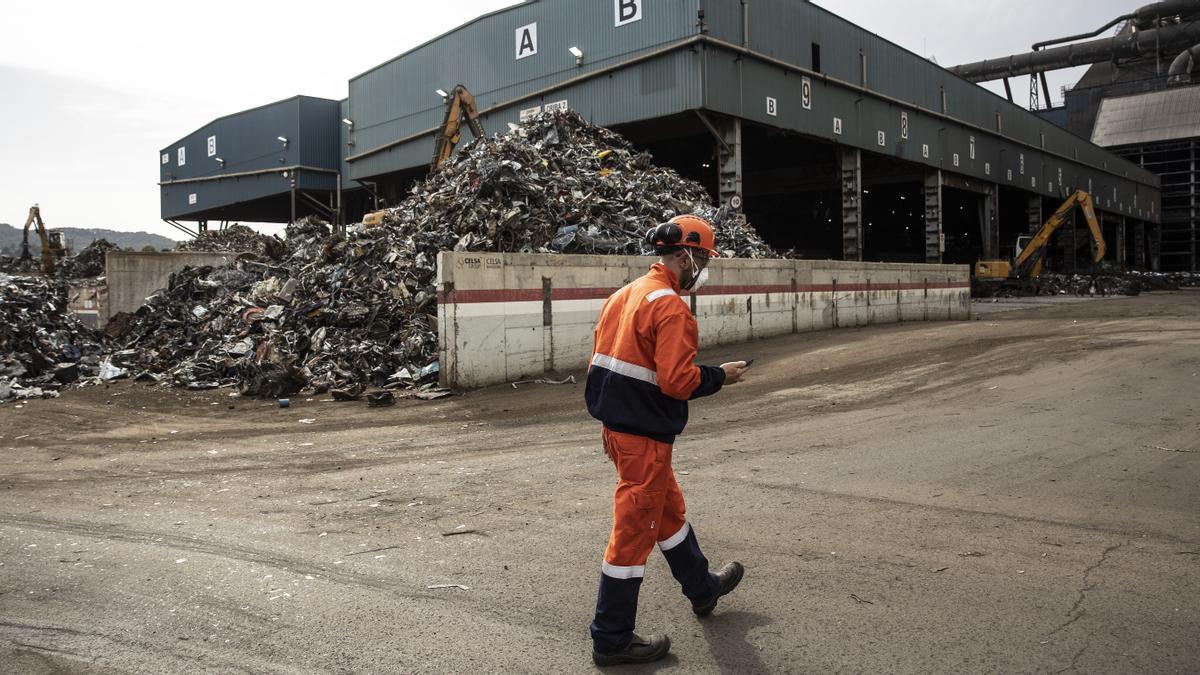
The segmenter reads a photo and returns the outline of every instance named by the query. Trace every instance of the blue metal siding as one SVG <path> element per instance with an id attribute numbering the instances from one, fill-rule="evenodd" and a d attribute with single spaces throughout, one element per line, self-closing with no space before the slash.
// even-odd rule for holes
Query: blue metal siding
<path id="1" fill-rule="evenodd" d="M 1157 221 L 1157 180 L 1153 175 L 947 71 L 806 1 L 796 0 L 756 0 L 749 5 L 749 49 L 807 70 L 812 66 L 812 43 L 821 44 L 822 75 L 812 74 L 813 110 L 801 110 L 799 88 L 800 74 L 754 58 L 741 59 L 736 52 L 710 45 L 705 65 L 705 102 L 709 109 L 884 154 L 1048 196 L 1058 196 L 1064 188 L 1086 188 L 1090 177 L 1099 208 Z M 701 0 L 712 36 L 740 46 L 743 40 L 741 3 Z M 906 143 L 900 137 L 900 112 L 907 110 L 911 135 Z M 866 59 L 866 87 L 882 96 L 863 95 L 855 88 L 863 82 L 861 51 Z M 766 96 L 778 99 L 778 117 L 766 115 Z M 843 134 L 832 135 L 832 118 L 843 118 Z M 950 121 L 941 117 L 943 89 Z M 878 144 L 878 131 L 885 131 L 885 144 Z M 928 159 L 923 156 L 923 144 L 930 146 Z M 1020 171 L 1020 156 L 1025 158 L 1025 174 Z M 973 137 L 976 157 L 969 155 Z M 1006 178 L 1011 167 L 1014 179 Z"/>
<path id="2" fill-rule="evenodd" d="M 612 2 L 571 2 L 564 0 L 543 0 L 529 2 L 483 17 L 350 80 L 350 117 L 355 123 L 357 154 L 436 127 L 444 117 L 444 105 L 434 91 L 463 84 L 475 95 L 480 110 L 510 101 L 517 101 L 541 89 L 611 65 L 694 34 L 698 0 L 660 0 L 645 3 L 641 20 L 616 28 Z M 351 160 L 353 176 L 362 177 L 415 166 L 412 153 L 389 153 L 396 162 L 385 162 L 376 158 Z M 644 102 L 639 89 L 637 94 L 621 100 L 622 122 L 656 117 L 658 103 Z M 538 28 L 538 54 L 516 61 L 515 30 L 536 21 Z M 657 93 L 660 84 L 681 81 L 685 74 L 658 70 L 649 75 L 650 89 Z M 567 48 L 578 47 L 585 53 L 584 66 L 577 66 Z M 608 96 L 602 84 L 595 95 L 598 100 Z M 520 100 L 520 107 L 536 105 Z M 572 107 L 581 110 L 572 99 Z"/>
<path id="3" fill-rule="evenodd" d="M 642 63 L 635 68 L 622 69 L 599 78 L 556 89 L 551 94 L 523 99 L 513 105 L 481 115 L 481 122 L 488 133 L 505 131 L 508 124 L 519 122 L 520 110 L 553 102 L 568 101 L 570 108 L 577 111 L 594 124 L 608 126 L 640 120 L 667 116 L 702 107 L 703 83 L 701 72 L 702 54 L 686 50 L 669 53 Z M 428 164 L 433 153 L 433 138 L 432 134 L 420 136 L 398 146 L 350 162 L 349 175 L 351 179 L 361 179 Z M 367 149 L 355 119 L 356 151 Z M 439 107 L 436 124 L 440 124 L 443 113 Z M 407 133 L 401 136 L 387 138 L 384 142 L 411 135 Z M 414 131 L 424 131 L 426 126 Z"/>
<path id="4" fill-rule="evenodd" d="M 813 109 L 802 109 L 800 91 L 801 76 L 774 65 L 751 59 L 738 59 L 736 54 L 722 49 L 709 49 L 706 56 L 707 107 L 711 110 L 766 125 L 784 128 L 876 153 L 885 154 L 992 183 L 1011 186 L 1052 198 L 1061 195 L 1064 189 L 1086 188 L 1090 176 L 1099 208 L 1152 220 L 1148 205 L 1156 199 L 1157 189 L 1056 156 L 1040 149 L 1016 146 L 1002 138 L 875 97 L 861 96 L 857 90 L 819 79 L 813 82 Z M 909 112 L 909 139 L 901 139 L 900 118 L 903 111 Z M 767 114 L 766 97 L 777 98 L 778 116 Z M 1084 146 L 1082 139 L 1075 139 L 1070 147 L 1063 145 L 1059 151 L 1065 153 Z M 842 135 L 834 135 L 833 118 L 842 118 Z M 878 132 L 884 132 L 884 144 L 880 146 Z M 929 145 L 929 158 L 924 157 L 923 146 Z M 1044 130 L 1034 127 L 1035 134 Z"/>
<path id="5" fill-rule="evenodd" d="M 701 54 L 681 50 L 641 64 L 638 68 L 619 70 L 600 80 L 584 82 L 556 90 L 549 95 L 525 100 L 516 105 L 483 115 L 481 121 L 488 133 L 507 130 L 508 124 L 519 122 L 520 109 L 567 99 L 571 107 L 596 125 L 609 126 L 629 121 L 630 101 L 636 101 L 643 119 L 663 117 L 702 107 L 703 82 L 700 73 Z M 350 167 L 350 179 L 362 179 L 429 163 L 433 152 L 433 136 L 427 135 L 355 161 Z"/>
<path id="6" fill-rule="evenodd" d="M 214 181 L 163 186 L 160 192 L 161 198 L 161 210 L 164 218 L 177 219 L 186 218 L 191 214 L 196 214 L 241 203 L 289 192 L 290 188 L 290 180 L 277 173 L 272 173 L 218 181 Z M 196 204 L 189 204 L 189 198 L 193 193 L 196 197 Z"/>
<path id="7" fill-rule="evenodd" d="M 1013 155 L 1026 155 L 1026 174 L 1014 173 L 1013 185 L 1038 173 L 1037 187 L 1029 180 L 1026 190 L 1049 191 L 1047 176 L 1057 177 L 1060 167 L 1068 184 L 1091 178 L 1094 185 L 1105 171 L 1121 174 L 1106 177 L 1121 190 L 1116 204 L 1132 202 L 1135 181 L 1144 181 L 1152 192 L 1158 181 L 1149 173 L 1055 127 L 926 60 L 803 0 L 757 0 L 749 5 L 749 49 L 803 68 L 811 67 L 813 42 L 821 45 L 822 75 L 813 75 L 814 110 L 799 113 L 799 73 L 711 47 L 686 50 L 623 70 L 558 90 L 539 100 L 520 100 L 522 96 L 700 33 L 697 12 L 702 9 L 709 36 L 739 45 L 743 39 L 743 5 L 727 0 L 666 0 L 646 3 L 643 20 L 620 28 L 613 27 L 612 3 L 540 0 L 487 15 L 351 80 L 349 111 L 355 123 L 356 144 L 351 153 L 350 172 L 360 179 L 427 163 L 433 143 L 428 134 L 372 155 L 367 152 L 432 129 L 441 122 L 444 106 L 433 90 L 464 83 L 474 92 L 481 110 L 512 101 L 513 106 L 484 116 L 488 131 L 498 131 L 517 117 L 517 109 L 564 99 L 596 124 L 611 125 L 657 117 L 701 107 L 1002 183 L 1008 167 L 1018 168 Z M 516 28 L 537 22 L 539 54 L 519 61 L 514 58 Z M 780 118 L 765 115 L 765 96 L 779 98 Z M 867 88 L 895 101 L 863 95 L 852 87 L 862 84 L 865 57 Z M 578 45 L 585 53 L 585 65 L 577 68 L 566 48 Z M 906 142 L 899 134 L 901 111 L 908 111 L 911 134 Z M 832 136 L 832 117 L 844 118 L 843 135 Z M 965 124 L 941 118 L 943 91 L 947 114 Z M 996 114 L 1001 115 L 1003 139 L 997 135 Z M 975 159 L 970 159 L 970 138 L 975 137 Z M 880 129 L 887 132 L 884 145 L 877 143 Z"/>
<path id="8" fill-rule="evenodd" d="M 298 117 L 299 157 L 301 165 L 337 170 L 341 160 L 340 104 L 336 101 L 302 96 L 298 100 Z"/>
<path id="9" fill-rule="evenodd" d="M 1004 136 L 1036 148 L 1041 147 L 1041 135 L 1045 134 L 1045 149 L 1073 158 L 1077 147 L 1080 161 L 1102 166 L 1102 162 L 1109 161 L 1110 169 L 1151 185 L 1157 185 L 1154 175 L 1129 162 L 1122 160 L 984 89 L 957 77 L 935 64 L 855 25 L 821 7 L 803 0 L 756 0 L 749 4 L 749 49 L 804 68 L 811 67 L 811 44 L 821 44 L 822 70 L 825 75 L 853 85 L 863 84 L 859 50 L 866 56 L 867 87 L 889 97 L 937 112 L 941 111 L 943 87 L 946 93 L 947 112 L 953 117 L 985 129 L 995 129 L 995 115 L 999 112 L 1005 117 Z M 712 35 L 741 45 L 743 20 L 741 4 L 724 0 L 701 0 Z"/>
<path id="10" fill-rule="evenodd" d="M 354 134 L 353 130 L 341 121 L 350 118 L 349 98 L 339 101 L 338 124 L 340 145 L 338 153 L 338 161 L 339 171 L 343 178 L 343 184 L 349 178 L 349 166 L 346 159 L 354 150 L 354 145 L 351 144 L 353 139 Z"/>
<path id="11" fill-rule="evenodd" d="M 173 219 L 290 191 L 290 177 L 282 176 L 282 168 L 298 165 L 337 170 L 341 162 L 339 102 L 312 97 L 298 96 L 216 119 L 161 151 L 168 154 L 169 163 L 160 165 L 162 217 Z M 300 189 L 333 190 L 337 181 L 333 175 L 301 172 L 297 185 Z M 272 169 L 281 171 L 260 176 L 220 177 Z M 178 166 L 177 159 L 179 147 L 185 148 L 185 165 Z M 187 180 L 209 178 L 214 180 L 171 185 L 171 181 Z M 215 153 L 209 157 L 207 140 L 215 136 Z M 188 204 L 188 197 L 196 194 L 196 204 Z M 286 148 L 278 137 L 288 138 Z M 224 159 L 223 168 L 216 158 Z"/>
<path id="12" fill-rule="evenodd" d="M 299 96 L 220 118 L 204 126 L 161 151 L 170 154 L 170 163 L 160 166 L 160 181 L 188 179 L 292 165 L 299 163 Z M 216 152 L 214 157 L 207 156 L 207 140 L 211 135 L 216 137 Z M 178 147 L 186 147 L 186 164 L 180 168 L 176 161 Z M 287 148 L 277 139 L 281 136 L 290 139 Z M 223 170 L 215 157 L 225 159 Z"/>

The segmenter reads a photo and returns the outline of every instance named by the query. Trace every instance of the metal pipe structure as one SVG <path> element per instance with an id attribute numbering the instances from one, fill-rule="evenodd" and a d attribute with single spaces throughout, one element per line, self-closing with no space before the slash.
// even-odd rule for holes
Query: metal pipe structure
<path id="1" fill-rule="evenodd" d="M 962 65 L 949 69 L 955 74 L 971 82 L 982 82 L 1009 77 L 1032 74 L 1113 60 L 1120 58 L 1130 58 L 1154 53 L 1158 50 L 1171 50 L 1184 48 L 1200 42 L 1200 20 L 1191 23 L 1148 30 L 1135 31 L 1122 35 L 999 58 Z"/>
<path id="2" fill-rule="evenodd" d="M 1038 51 L 1050 46 L 1058 45 L 1095 37 L 1124 21 L 1132 21 L 1137 28 L 1143 29 L 1151 25 L 1156 20 L 1164 16 L 1187 15 L 1200 13 L 1200 0 L 1165 0 L 1165 1 L 1148 4 L 1130 13 L 1119 16 L 1094 31 L 1066 37 L 1035 43 L 1032 47 L 1032 51 Z"/>
<path id="3" fill-rule="evenodd" d="M 1192 75 L 1200 66 L 1200 44 L 1198 44 L 1181 53 L 1172 63 L 1168 72 L 1168 82 L 1171 84 L 1184 84 L 1189 83 L 1192 79 Z"/>

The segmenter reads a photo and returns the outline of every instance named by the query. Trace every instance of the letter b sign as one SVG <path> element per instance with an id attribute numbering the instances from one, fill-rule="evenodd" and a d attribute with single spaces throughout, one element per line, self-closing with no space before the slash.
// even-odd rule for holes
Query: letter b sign
<path id="1" fill-rule="evenodd" d="M 642 16 L 642 6 L 643 0 L 614 0 L 615 16 L 615 26 L 620 27 L 627 24 L 641 20 Z"/>

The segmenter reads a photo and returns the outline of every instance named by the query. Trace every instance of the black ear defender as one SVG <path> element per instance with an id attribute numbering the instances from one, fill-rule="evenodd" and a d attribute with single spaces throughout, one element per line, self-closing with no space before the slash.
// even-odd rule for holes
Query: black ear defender
<path id="1" fill-rule="evenodd" d="M 675 223 L 667 222 L 659 225 L 648 232 L 647 237 L 648 244 L 657 248 L 670 247 L 679 245 L 683 237 L 683 231 L 681 227 Z"/>

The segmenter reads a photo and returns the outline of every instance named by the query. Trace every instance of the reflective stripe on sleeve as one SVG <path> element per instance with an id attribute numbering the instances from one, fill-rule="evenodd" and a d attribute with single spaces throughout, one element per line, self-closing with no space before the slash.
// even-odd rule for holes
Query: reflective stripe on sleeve
<path id="1" fill-rule="evenodd" d="M 685 521 L 683 525 L 675 534 L 668 538 L 657 543 L 661 551 L 665 552 L 670 550 L 682 543 L 686 538 L 690 532 L 690 524 Z"/>
<path id="2" fill-rule="evenodd" d="M 595 354 L 590 365 L 600 367 L 615 373 L 652 384 L 657 386 L 658 382 L 656 372 L 650 369 L 623 361 L 604 354 Z"/>
<path id="3" fill-rule="evenodd" d="M 648 303 L 652 303 L 656 300 L 666 296 L 672 296 L 677 295 L 673 289 L 664 288 L 652 292 L 646 296 L 646 300 Z"/>
<path id="4" fill-rule="evenodd" d="M 610 578 L 619 579 L 625 579 L 640 578 L 644 577 L 645 566 L 622 566 L 612 565 L 605 561 L 602 566 L 602 573 Z"/>

